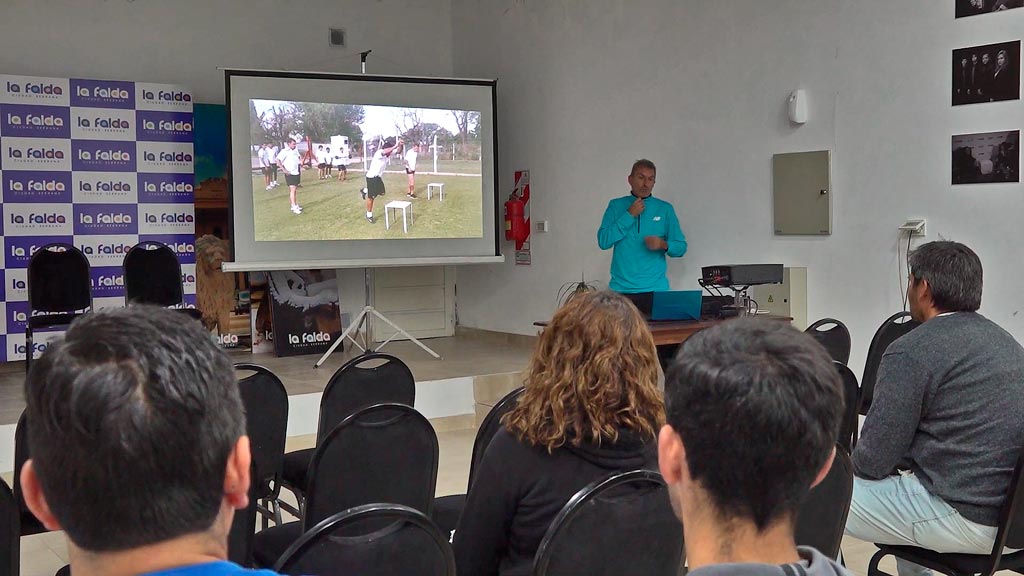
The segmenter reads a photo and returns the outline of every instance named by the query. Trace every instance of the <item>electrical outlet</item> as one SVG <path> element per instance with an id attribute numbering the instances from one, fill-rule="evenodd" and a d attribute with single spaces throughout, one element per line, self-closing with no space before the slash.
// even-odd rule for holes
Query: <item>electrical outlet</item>
<path id="1" fill-rule="evenodd" d="M 544 221 L 540 221 L 536 223 L 536 228 L 538 232 L 543 233 L 549 232 L 549 222 L 545 220 Z"/>
<path id="2" fill-rule="evenodd" d="M 926 224 L 926 219 L 920 218 L 909 218 L 899 227 L 899 231 L 904 232 L 910 231 L 912 237 L 924 237 L 927 235 Z"/>

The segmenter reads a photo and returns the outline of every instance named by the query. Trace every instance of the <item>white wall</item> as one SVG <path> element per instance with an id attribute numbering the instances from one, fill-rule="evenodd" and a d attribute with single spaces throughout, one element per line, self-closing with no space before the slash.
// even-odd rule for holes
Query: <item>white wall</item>
<path id="1" fill-rule="evenodd" d="M 503 189 L 511 189 L 514 169 L 531 169 L 533 220 L 551 220 L 551 234 L 533 234 L 533 267 L 499 265 L 459 269 L 459 313 L 461 324 L 488 329 L 533 333 L 532 321 L 550 317 L 560 284 L 585 277 L 607 283 L 610 252 L 600 252 L 594 237 L 608 199 L 628 192 L 625 180 L 633 159 L 646 155 L 659 165 L 656 194 L 674 203 L 691 248 L 685 259 L 670 262 L 669 275 L 675 288 L 695 288 L 701 265 L 738 262 L 775 262 L 808 267 L 809 317 L 835 316 L 850 325 L 854 342 L 851 364 L 858 373 L 873 331 L 886 316 L 900 309 L 904 278 L 897 275 L 897 226 L 908 216 L 928 217 L 929 239 L 948 238 L 963 241 L 978 251 L 986 268 L 983 312 L 1024 340 L 1018 224 L 1024 212 L 1024 188 L 1020 185 L 950 186 L 950 136 L 955 133 L 1024 128 L 1024 104 L 1016 102 L 950 108 L 951 49 L 1022 38 L 1024 10 L 954 21 L 952 1 L 918 0 L 731 0 L 723 3 L 704 0 L 549 0 L 453 0 L 453 58 L 455 75 L 499 77 L 500 176 Z M 814 149 L 833 149 L 834 228 L 831 237 L 775 237 L 772 232 L 771 154 Z M 785 117 L 787 94 L 798 86 L 808 90 L 811 117 L 805 127 L 793 128 Z"/>
<path id="2" fill-rule="evenodd" d="M 373 49 L 368 61 L 368 73 L 449 76 L 451 72 L 451 33 L 450 0 L 217 0 L 5 0 L 0 7 L 0 16 L 4 23 L 0 47 L 0 70 L 6 73 L 62 77 L 77 77 L 177 83 L 189 86 L 198 102 L 222 103 L 224 88 L 222 67 L 349 72 L 360 72 L 358 51 Z M 328 46 L 328 27 L 347 29 L 347 48 L 337 49 Z"/>

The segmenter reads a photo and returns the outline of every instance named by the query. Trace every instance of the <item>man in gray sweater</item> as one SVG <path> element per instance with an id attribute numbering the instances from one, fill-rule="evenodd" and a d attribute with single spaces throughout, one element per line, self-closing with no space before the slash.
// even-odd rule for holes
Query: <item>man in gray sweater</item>
<path id="1" fill-rule="evenodd" d="M 698 333 L 686 342 L 668 370 L 665 383 L 666 423 L 659 435 L 659 467 L 666 482 L 673 507 L 683 526 L 685 547 L 690 576 L 845 576 L 849 572 L 813 548 L 796 546 L 794 533 L 797 511 L 808 491 L 828 474 L 833 461 L 843 405 L 839 376 L 825 350 L 815 340 L 780 321 L 748 318 L 730 321 Z"/>
<path id="2" fill-rule="evenodd" d="M 891 344 L 881 359 L 873 401 L 852 456 L 856 475 L 853 498 L 845 533 L 868 542 L 922 547 L 940 552 L 986 554 L 992 550 L 997 521 L 1024 438 L 1024 350 L 1009 333 L 978 313 L 982 294 L 982 265 L 977 255 L 961 243 L 942 241 L 922 245 L 910 255 L 910 274 L 907 291 L 912 317 L 923 324 Z M 930 574 L 931 570 L 897 559 L 900 576 Z"/>

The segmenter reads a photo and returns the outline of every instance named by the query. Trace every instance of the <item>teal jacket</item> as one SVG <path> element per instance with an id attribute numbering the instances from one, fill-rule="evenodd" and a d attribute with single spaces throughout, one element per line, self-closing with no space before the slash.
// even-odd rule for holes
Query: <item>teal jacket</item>
<path id="1" fill-rule="evenodd" d="M 631 194 L 611 200 L 605 212 L 598 234 L 598 244 L 602 250 L 613 248 L 609 289 L 622 293 L 634 293 L 669 290 L 669 285 L 666 275 L 666 254 L 671 257 L 681 257 L 687 252 L 687 243 L 671 204 L 653 196 L 645 198 L 645 209 L 639 217 L 634 217 L 627 211 L 636 198 Z M 667 251 L 652 251 L 645 246 L 644 238 L 648 236 L 656 236 L 665 239 L 668 246 Z"/>

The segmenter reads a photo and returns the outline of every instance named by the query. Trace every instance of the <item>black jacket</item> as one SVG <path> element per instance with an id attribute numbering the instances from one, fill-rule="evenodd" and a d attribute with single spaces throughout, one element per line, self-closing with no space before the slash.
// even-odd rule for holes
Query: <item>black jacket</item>
<path id="1" fill-rule="evenodd" d="M 595 480 L 615 472 L 642 469 L 657 470 L 657 446 L 653 438 L 645 442 L 628 430 L 621 431 L 617 442 L 604 441 L 602 445 L 584 444 L 580 447 L 564 446 L 549 454 L 545 448 L 526 445 L 502 427 L 487 448 L 467 497 L 466 504 L 453 543 L 459 576 L 526 575 L 531 574 L 534 555 L 549 525 L 572 495 Z"/>

